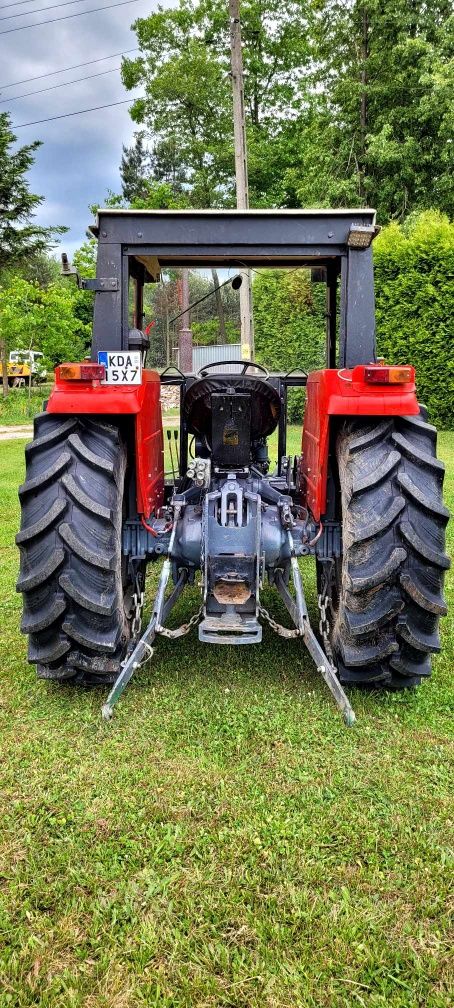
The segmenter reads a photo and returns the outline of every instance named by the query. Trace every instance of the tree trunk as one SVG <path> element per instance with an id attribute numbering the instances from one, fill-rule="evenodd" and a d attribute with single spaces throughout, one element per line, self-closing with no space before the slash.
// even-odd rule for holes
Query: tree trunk
<path id="1" fill-rule="evenodd" d="M 213 268 L 211 271 L 214 285 L 216 303 L 216 307 L 219 325 L 217 344 L 225 344 L 227 341 L 224 310 L 221 292 L 218 288 L 219 286 L 219 280 L 217 270 Z"/>
<path id="2" fill-rule="evenodd" d="M 3 396 L 7 396 L 9 391 L 8 379 L 7 364 L 7 351 L 6 340 L 0 337 L 0 358 L 2 370 L 2 380 Z"/>
<path id="3" fill-rule="evenodd" d="M 186 267 L 181 270 L 181 280 L 179 283 L 179 298 L 182 309 L 186 309 L 180 319 L 179 342 L 179 368 L 183 373 L 188 374 L 192 373 L 193 359 L 193 353 L 192 332 L 190 326 L 189 297 L 189 271 Z"/>
<path id="4" fill-rule="evenodd" d="M 366 168 L 365 159 L 367 124 L 367 85 L 368 81 L 367 70 L 367 62 L 369 53 L 368 48 L 369 24 L 367 11 L 363 7 L 362 14 L 361 41 L 361 72 L 360 76 L 361 84 L 360 107 L 360 142 L 359 165 L 359 196 L 362 201 L 365 199 L 365 184 L 364 186 Z"/>

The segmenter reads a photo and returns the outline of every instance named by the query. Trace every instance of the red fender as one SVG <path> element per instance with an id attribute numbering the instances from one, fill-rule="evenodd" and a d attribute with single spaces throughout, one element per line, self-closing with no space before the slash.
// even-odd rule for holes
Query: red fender
<path id="1" fill-rule="evenodd" d="M 371 385 L 364 380 L 365 365 L 359 365 L 352 369 L 313 371 L 308 378 L 302 442 L 302 458 L 300 472 L 300 482 L 303 502 L 309 509 L 316 520 L 320 520 L 326 510 L 327 480 L 330 427 L 330 417 L 369 416 L 407 416 L 419 414 L 419 408 L 415 392 L 414 373 L 412 382 L 396 385 Z"/>
<path id="2" fill-rule="evenodd" d="M 142 385 L 106 386 L 95 380 L 81 381 L 66 381 L 60 378 L 58 366 L 55 373 L 55 383 L 46 408 L 48 413 L 90 415 L 97 416 L 108 415 L 112 417 L 134 415 L 135 437 L 135 458 L 137 497 L 137 510 L 147 518 L 163 504 L 164 486 L 164 454 L 159 373 L 149 370 L 142 370 Z"/>

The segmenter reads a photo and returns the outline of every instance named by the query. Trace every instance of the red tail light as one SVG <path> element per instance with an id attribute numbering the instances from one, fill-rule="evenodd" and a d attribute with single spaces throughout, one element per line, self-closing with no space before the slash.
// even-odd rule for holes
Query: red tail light
<path id="1" fill-rule="evenodd" d="M 86 381 L 95 380 L 103 380 L 105 377 L 105 365 L 96 363 L 86 362 L 84 363 L 66 363 L 59 366 L 59 377 L 64 380 Z"/>
<path id="2" fill-rule="evenodd" d="M 364 368 L 364 379 L 367 383 L 374 384 L 404 384 L 414 381 L 414 370 L 412 366 L 379 366 L 371 365 Z"/>

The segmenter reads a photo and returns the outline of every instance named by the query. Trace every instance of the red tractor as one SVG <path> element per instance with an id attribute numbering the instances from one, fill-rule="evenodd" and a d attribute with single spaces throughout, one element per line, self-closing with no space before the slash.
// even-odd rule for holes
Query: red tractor
<path id="1" fill-rule="evenodd" d="M 34 440 L 26 447 L 27 477 L 19 491 L 23 516 L 17 541 L 22 555 L 18 588 L 24 599 L 22 630 L 29 635 L 28 657 L 42 679 L 112 687 L 102 713 L 107 717 L 136 668 L 152 654 L 151 644 L 159 633 L 178 638 L 198 621 L 199 639 L 208 643 L 251 644 L 261 641 L 263 619 L 280 635 L 302 639 L 350 725 L 355 717 L 343 687 L 363 685 L 396 689 L 417 685 L 431 673 L 431 655 L 439 650 L 438 621 L 446 611 L 442 591 L 446 567 L 445 534 L 448 512 L 442 502 L 443 464 L 436 459 L 436 432 L 416 398 L 413 367 L 386 365 L 376 359 L 372 254 L 371 243 L 377 231 L 374 210 L 330 211 L 100 211 L 93 233 L 98 239 L 97 278 L 80 283 L 95 292 L 92 360 L 59 365 L 51 397 L 35 421 Z M 271 375 L 264 367 L 245 361 L 212 365 L 195 374 L 145 369 L 149 338 L 143 329 L 143 284 L 157 282 L 161 267 L 265 267 L 308 267 L 326 282 L 326 370 Z M 160 391 L 163 384 L 179 385 L 180 434 L 174 450 L 179 473 L 170 482 L 165 479 Z M 292 460 L 286 453 L 287 389 L 307 386 L 301 455 Z M 173 631 L 164 626 L 176 600 L 197 575 L 201 578 L 202 607 L 185 626 Z M 320 618 L 318 638 L 310 627 L 298 558 L 313 555 L 316 561 Z M 288 608 L 292 629 L 279 625 L 262 606 L 260 592 L 266 577 Z M 148 626 L 141 626 L 147 563 L 164 559 Z M 267 439 L 278 428 L 277 468 L 270 472 Z"/>

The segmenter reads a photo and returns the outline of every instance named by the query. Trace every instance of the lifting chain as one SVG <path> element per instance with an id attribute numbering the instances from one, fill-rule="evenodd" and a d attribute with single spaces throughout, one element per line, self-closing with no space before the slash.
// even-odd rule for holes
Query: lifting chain
<path id="1" fill-rule="evenodd" d="M 330 622 L 328 614 L 328 611 L 331 607 L 331 601 L 325 586 L 324 591 L 320 594 L 318 598 L 320 614 L 319 629 L 321 638 L 322 638 L 326 653 L 331 662 L 334 662 L 333 651 L 331 646 L 330 633 Z"/>
<path id="2" fill-rule="evenodd" d="M 132 611 L 131 634 L 131 639 L 135 640 L 140 634 L 142 623 L 142 611 L 144 603 L 144 592 L 141 588 L 139 577 L 137 574 L 135 581 L 135 591 L 132 597 Z"/>
<path id="3" fill-rule="evenodd" d="M 203 610 L 203 604 L 198 611 L 192 616 L 188 622 L 175 629 L 171 629 L 158 625 L 156 627 L 156 633 L 168 638 L 178 638 L 186 635 L 199 620 Z"/>
<path id="4" fill-rule="evenodd" d="M 284 638 L 293 639 L 301 636 L 301 632 L 299 628 L 293 629 L 289 629 L 277 623 L 269 613 L 264 606 L 259 606 L 259 614 L 265 619 L 276 634 Z"/>

